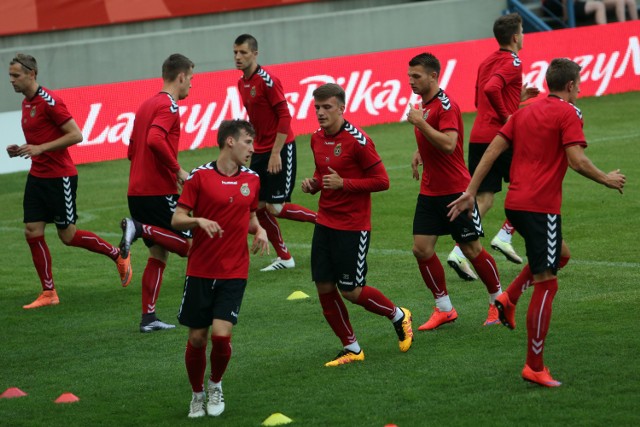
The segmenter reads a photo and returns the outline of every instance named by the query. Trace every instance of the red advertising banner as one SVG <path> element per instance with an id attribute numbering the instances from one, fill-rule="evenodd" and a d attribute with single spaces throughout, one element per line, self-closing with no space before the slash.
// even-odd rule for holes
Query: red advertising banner
<path id="1" fill-rule="evenodd" d="M 17 0 L 0 2 L 0 35 L 6 35 L 106 25 L 120 23 L 233 11 L 316 1 L 318 0 L 228 0 L 222 1 L 200 0 Z"/>
<path id="2" fill-rule="evenodd" d="M 463 112 L 474 111 L 474 88 L 478 64 L 497 47 L 493 39 L 480 40 L 269 66 L 264 67 L 283 81 L 296 134 L 307 134 L 317 129 L 312 94 L 315 88 L 326 82 L 334 82 L 344 86 L 347 96 L 346 118 L 361 126 L 403 121 L 409 104 L 416 100 L 408 84 L 407 71 L 409 60 L 418 53 L 428 51 L 438 56 L 442 66 L 440 85 L 460 106 Z M 581 97 L 640 90 L 640 20 L 631 22 L 541 33 L 527 34 L 521 54 L 524 81 L 546 92 L 544 78 L 549 62 L 556 57 L 568 57 L 582 65 Z M 84 142 L 71 148 L 73 159 L 78 164 L 126 157 L 127 146 L 138 105 L 161 88 L 161 79 L 146 80 L 58 90 L 83 132 Z M 180 150 L 214 146 L 218 127 L 222 120 L 247 117 L 235 85 L 241 73 L 235 70 L 195 74 L 190 96 L 180 103 L 182 133 Z"/>

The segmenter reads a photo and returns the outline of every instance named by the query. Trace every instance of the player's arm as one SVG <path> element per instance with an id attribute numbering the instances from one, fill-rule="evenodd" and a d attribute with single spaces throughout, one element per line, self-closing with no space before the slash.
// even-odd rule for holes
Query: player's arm
<path id="1" fill-rule="evenodd" d="M 251 253 L 255 254 L 259 252 L 260 255 L 269 254 L 269 243 L 267 235 L 265 230 L 260 225 L 254 210 L 250 215 L 249 226 L 249 233 L 255 235 L 251 248 Z"/>
<path id="2" fill-rule="evenodd" d="M 390 185 L 389 177 L 382 162 L 381 161 L 368 168 L 365 172 L 365 177 L 361 178 L 343 178 L 333 169 L 329 168 L 330 174 L 322 176 L 323 182 L 323 189 L 342 190 L 349 192 L 378 192 L 387 190 Z"/>
<path id="3" fill-rule="evenodd" d="M 280 153 L 286 141 L 291 123 L 291 116 L 289 111 L 287 102 L 283 101 L 273 107 L 278 118 L 277 132 L 268 165 L 268 173 L 276 174 L 282 171 L 282 163 Z"/>
<path id="4" fill-rule="evenodd" d="M 413 156 L 411 164 L 412 171 L 412 175 L 415 180 L 419 180 L 420 179 L 420 175 L 419 166 L 423 166 L 423 161 L 419 151 L 417 148 Z"/>
<path id="5" fill-rule="evenodd" d="M 489 102 L 503 124 L 506 123 L 510 115 L 505 106 L 503 98 L 503 90 L 505 86 L 505 82 L 502 76 L 494 74 L 484 86 L 483 91 Z"/>
<path id="6" fill-rule="evenodd" d="M 596 167 L 584 152 L 584 146 L 577 144 L 568 146 L 565 150 L 567 157 L 569 166 L 574 170 L 580 174 L 611 189 L 616 189 L 622 194 L 624 186 L 626 182 L 626 176 L 620 173 L 619 169 L 606 173 Z"/>
<path id="7" fill-rule="evenodd" d="M 168 168 L 168 169 L 177 174 L 182 170 L 185 179 L 187 174 L 180 166 L 175 155 L 173 153 L 169 145 L 167 137 L 167 133 L 163 128 L 154 125 L 150 127 L 147 136 L 147 143 L 149 148 L 159 161 Z"/>
<path id="8" fill-rule="evenodd" d="M 502 135 L 498 134 L 493 140 L 486 150 L 479 163 L 466 190 L 462 194 L 462 195 L 447 206 L 449 210 L 448 216 L 452 222 L 461 212 L 468 211 L 471 216 L 474 207 L 475 199 L 480 185 L 499 156 L 509 148 L 508 142 Z"/>
<path id="9" fill-rule="evenodd" d="M 45 152 L 60 150 L 76 144 L 82 142 L 83 136 L 77 124 L 72 118 L 59 127 L 63 133 L 63 135 L 55 140 L 38 145 L 25 144 L 13 150 L 14 154 L 12 157 L 18 156 L 26 158 L 34 157 L 40 155 Z M 6 148 L 11 156 L 11 152 L 8 151 L 11 146 Z"/>
<path id="10" fill-rule="evenodd" d="M 180 231 L 189 230 L 200 228 L 210 237 L 214 237 L 216 235 L 222 237 L 224 231 L 217 222 L 201 217 L 193 217 L 189 215 L 191 211 L 184 206 L 178 205 L 172 217 L 171 224 L 173 228 Z"/>
<path id="11" fill-rule="evenodd" d="M 410 109 L 407 115 L 407 121 L 414 125 L 433 146 L 446 154 L 451 154 L 454 152 L 457 142 L 458 132 L 454 130 L 447 130 L 444 132 L 440 132 L 427 123 L 423 116 L 423 112 L 422 109 L 417 109 L 410 105 Z"/>

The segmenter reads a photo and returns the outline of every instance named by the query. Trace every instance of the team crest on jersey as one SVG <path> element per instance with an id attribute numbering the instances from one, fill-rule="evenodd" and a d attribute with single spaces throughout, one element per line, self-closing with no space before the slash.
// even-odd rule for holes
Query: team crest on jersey
<path id="1" fill-rule="evenodd" d="M 334 155 L 336 156 L 340 156 L 342 150 L 341 143 L 339 143 L 335 146 L 334 151 Z"/>
<path id="2" fill-rule="evenodd" d="M 426 110 L 425 110 L 423 115 L 423 119 L 426 120 L 427 120 L 428 117 L 430 112 L 430 109 Z"/>
<path id="3" fill-rule="evenodd" d="M 36 116 L 36 106 L 33 106 L 30 111 L 30 117 L 32 117 L 32 118 Z"/>
<path id="4" fill-rule="evenodd" d="M 256 87 L 254 86 L 252 86 L 250 92 L 251 97 L 255 97 L 256 95 Z"/>
<path id="5" fill-rule="evenodd" d="M 244 196 L 249 196 L 251 192 L 247 183 L 242 184 L 242 185 L 240 189 L 240 193 Z"/>

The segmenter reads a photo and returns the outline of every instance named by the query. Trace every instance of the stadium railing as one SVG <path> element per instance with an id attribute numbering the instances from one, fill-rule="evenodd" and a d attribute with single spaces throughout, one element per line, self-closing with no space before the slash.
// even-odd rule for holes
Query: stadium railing
<path id="1" fill-rule="evenodd" d="M 518 12 L 523 18 L 523 25 L 525 32 L 548 31 L 558 28 L 576 28 L 576 23 L 574 9 L 574 0 L 566 0 L 567 14 L 567 19 L 565 22 L 562 16 L 558 16 L 542 4 L 542 0 L 508 0 L 507 3 L 510 12 Z M 557 4 L 562 6 L 562 0 L 547 0 Z"/>

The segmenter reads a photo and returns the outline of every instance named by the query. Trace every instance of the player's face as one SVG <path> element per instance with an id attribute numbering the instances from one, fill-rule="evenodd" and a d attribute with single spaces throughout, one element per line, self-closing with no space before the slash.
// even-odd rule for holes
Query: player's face
<path id="1" fill-rule="evenodd" d="M 27 89 L 31 87 L 34 81 L 35 77 L 35 73 L 32 71 L 25 71 L 21 64 L 18 63 L 10 65 L 9 71 L 10 81 L 16 93 L 22 93 L 24 94 Z"/>
<path id="2" fill-rule="evenodd" d="M 316 114 L 320 127 L 330 134 L 334 134 L 338 132 L 343 122 L 343 114 L 345 107 L 336 97 L 332 97 L 325 100 L 315 100 L 314 103 Z"/>
<path id="3" fill-rule="evenodd" d="M 426 95 L 430 93 L 434 85 L 437 85 L 437 78 L 435 72 L 426 70 L 421 64 L 416 66 L 410 66 L 408 70 L 409 83 L 414 94 L 422 96 Z"/>
<path id="4" fill-rule="evenodd" d="M 244 43 L 236 46 L 235 43 L 233 49 L 234 54 L 234 58 L 236 69 L 243 71 L 250 69 L 253 65 L 257 63 L 257 57 L 258 53 L 257 51 L 253 51 L 249 48 L 248 43 Z"/>
<path id="5" fill-rule="evenodd" d="M 520 26 L 519 33 L 515 34 L 517 46 L 517 50 L 520 51 L 523 47 L 523 41 L 524 37 L 523 28 L 521 24 Z"/>
<path id="6" fill-rule="evenodd" d="M 186 98 L 189 94 L 190 88 L 192 87 L 191 83 L 193 78 L 193 70 L 192 68 L 186 73 L 180 73 L 179 77 L 180 87 L 179 99 L 181 100 Z"/>
<path id="7" fill-rule="evenodd" d="M 572 82 L 570 82 L 569 93 L 569 97 L 568 101 L 573 104 L 575 104 L 577 100 L 578 96 L 580 92 L 580 76 L 578 76 L 577 80 Z"/>
<path id="8" fill-rule="evenodd" d="M 238 165 L 246 164 L 250 159 L 254 151 L 254 148 L 253 144 L 254 138 L 248 134 L 244 129 L 241 129 L 239 139 L 233 139 L 232 146 L 232 150 L 234 159 Z"/>

